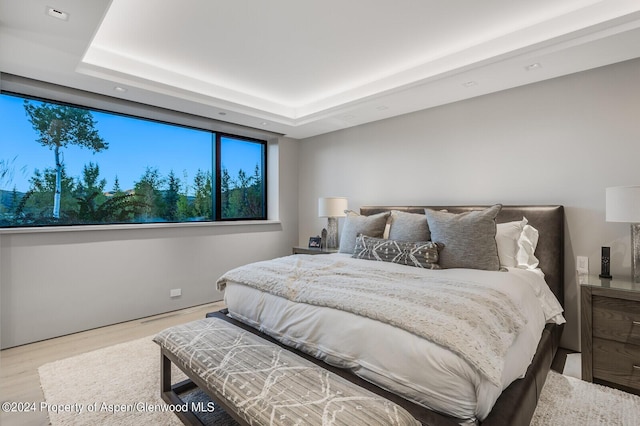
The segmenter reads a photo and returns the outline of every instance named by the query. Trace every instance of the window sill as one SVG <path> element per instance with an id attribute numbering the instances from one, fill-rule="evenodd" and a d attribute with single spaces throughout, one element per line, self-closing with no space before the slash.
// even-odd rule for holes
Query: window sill
<path id="1" fill-rule="evenodd" d="M 216 227 L 225 226 L 254 226 L 277 225 L 281 223 L 279 220 L 242 220 L 240 221 L 197 222 L 167 223 L 149 223 L 98 225 L 51 226 L 45 227 L 2 228 L 0 228 L 0 234 L 23 234 L 40 233 L 63 232 L 102 231 L 125 230 L 161 229 L 170 228 Z"/>

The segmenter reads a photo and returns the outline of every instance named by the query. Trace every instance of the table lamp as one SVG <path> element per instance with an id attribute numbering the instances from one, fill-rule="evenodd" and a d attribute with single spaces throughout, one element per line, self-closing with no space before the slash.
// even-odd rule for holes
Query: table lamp
<path id="1" fill-rule="evenodd" d="M 328 217 L 327 236 L 327 241 L 324 242 L 327 249 L 334 249 L 338 248 L 338 218 L 346 216 L 345 210 L 347 209 L 347 199 L 343 197 L 322 197 L 318 199 L 318 217 Z"/>
<path id="2" fill-rule="evenodd" d="M 606 188 L 606 222 L 623 222 L 630 223 L 631 239 L 631 257 L 632 279 L 634 283 L 640 283 L 640 260 L 638 257 L 640 254 L 640 186 L 623 186 Z"/>

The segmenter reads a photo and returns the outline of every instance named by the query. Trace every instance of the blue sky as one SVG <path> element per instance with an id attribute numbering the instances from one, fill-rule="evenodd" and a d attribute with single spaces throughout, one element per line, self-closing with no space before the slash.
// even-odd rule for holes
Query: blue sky
<path id="1" fill-rule="evenodd" d="M 93 162 L 100 166 L 100 178 L 107 179 L 106 190 L 111 190 L 117 175 L 122 190 L 130 189 L 142 175 L 147 167 L 156 168 L 164 178 L 172 169 L 185 188 L 184 174 L 187 174 L 187 183 L 191 186 L 197 169 L 212 171 L 212 134 L 208 132 L 94 111 L 93 115 L 100 135 L 110 145 L 107 150 L 95 153 L 88 149 L 70 145 L 61 151 L 68 176 L 80 177 L 84 165 Z M 13 167 L 13 181 L 1 181 L 0 189 L 12 190 L 15 185 L 18 190 L 23 192 L 29 189 L 28 181 L 35 169 L 54 168 L 54 151 L 37 143 L 38 135 L 29 122 L 21 98 L 7 95 L 0 95 L 0 159 Z M 253 143 L 240 142 L 229 145 L 223 144 L 223 165 L 234 178 L 240 168 L 251 176 L 260 157 L 260 145 Z"/>

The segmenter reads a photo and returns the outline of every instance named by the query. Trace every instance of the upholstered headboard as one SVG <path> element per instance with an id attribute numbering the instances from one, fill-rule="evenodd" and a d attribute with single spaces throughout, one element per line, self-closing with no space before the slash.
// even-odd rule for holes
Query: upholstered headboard
<path id="1" fill-rule="evenodd" d="M 521 220 L 523 216 L 527 218 L 529 224 L 539 230 L 539 241 L 535 253 L 540 262 L 539 266 L 545 274 L 545 280 L 562 305 L 564 306 L 564 211 L 563 206 L 558 205 L 540 206 L 514 206 L 504 205 L 496 219 L 497 223 Z M 371 215 L 385 211 L 398 210 L 413 213 L 424 213 L 425 207 L 438 210 L 445 209 L 450 212 L 457 213 L 482 209 L 489 206 L 365 206 L 360 209 L 360 213 L 364 215 Z"/>

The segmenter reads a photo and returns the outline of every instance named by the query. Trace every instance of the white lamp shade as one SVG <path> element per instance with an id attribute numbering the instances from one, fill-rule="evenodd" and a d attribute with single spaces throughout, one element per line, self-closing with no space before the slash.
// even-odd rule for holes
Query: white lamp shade
<path id="1" fill-rule="evenodd" d="M 347 208 L 347 199 L 343 197 L 323 197 L 318 199 L 318 217 L 346 217 L 345 211 Z"/>
<path id="2" fill-rule="evenodd" d="M 623 186 L 621 187 L 614 187 L 606 188 L 606 222 L 613 222 L 640 223 L 640 186 Z"/>

